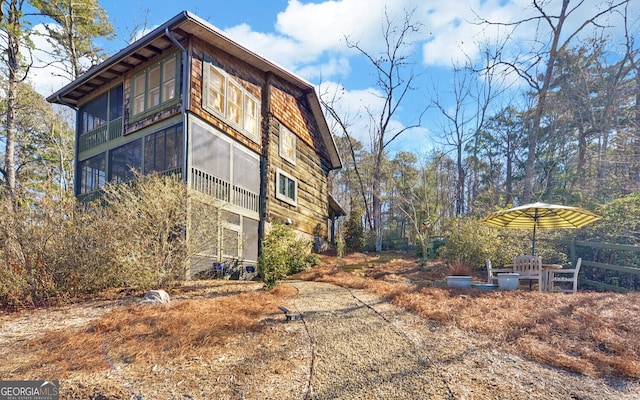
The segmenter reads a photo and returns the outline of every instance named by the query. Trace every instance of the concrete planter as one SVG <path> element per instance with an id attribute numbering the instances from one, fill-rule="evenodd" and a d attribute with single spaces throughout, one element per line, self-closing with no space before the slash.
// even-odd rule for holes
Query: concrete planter
<path id="1" fill-rule="evenodd" d="M 468 288 L 471 286 L 472 278 L 471 276 L 447 276 L 447 283 L 448 287 L 457 288 Z"/>
<path id="2" fill-rule="evenodd" d="M 498 273 L 498 287 L 503 290 L 516 290 L 519 285 L 519 273 Z"/>

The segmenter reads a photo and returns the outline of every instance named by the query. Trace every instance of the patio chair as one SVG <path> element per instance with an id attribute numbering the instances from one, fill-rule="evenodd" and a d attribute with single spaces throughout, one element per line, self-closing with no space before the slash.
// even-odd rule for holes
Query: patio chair
<path id="1" fill-rule="evenodd" d="M 538 281 L 538 290 L 543 291 L 542 278 L 542 260 L 541 256 L 525 255 L 527 256 L 520 256 L 514 257 L 513 270 L 514 273 L 520 273 L 519 281 L 528 280 L 529 282 L 529 288 L 532 288 L 533 281 Z"/>
<path id="2" fill-rule="evenodd" d="M 575 267 L 570 269 L 557 269 L 548 271 L 549 275 L 549 286 L 551 292 L 552 291 L 567 293 L 576 293 L 577 291 L 578 274 L 581 266 L 581 258 L 577 258 Z M 555 284 L 560 283 L 560 286 Z M 572 285 L 567 285 L 568 282 Z"/>
<path id="3" fill-rule="evenodd" d="M 485 262 L 485 266 L 487 270 L 487 282 L 490 284 L 495 284 L 498 282 L 498 278 L 497 274 L 500 273 L 514 273 L 513 268 L 493 268 L 490 259 L 486 259 Z"/>

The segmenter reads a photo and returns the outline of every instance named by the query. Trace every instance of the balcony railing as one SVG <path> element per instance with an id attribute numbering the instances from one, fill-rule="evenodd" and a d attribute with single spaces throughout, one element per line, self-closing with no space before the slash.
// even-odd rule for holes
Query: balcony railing
<path id="1" fill-rule="evenodd" d="M 222 201 L 227 202 L 239 207 L 256 212 L 259 212 L 259 195 L 247 190 L 231 184 L 219 178 L 197 169 L 191 168 L 191 185 L 193 189 Z"/>
<path id="2" fill-rule="evenodd" d="M 79 136 L 79 153 L 101 145 L 122 136 L 123 126 L 123 118 L 121 117 L 114 120 L 93 130 Z"/>

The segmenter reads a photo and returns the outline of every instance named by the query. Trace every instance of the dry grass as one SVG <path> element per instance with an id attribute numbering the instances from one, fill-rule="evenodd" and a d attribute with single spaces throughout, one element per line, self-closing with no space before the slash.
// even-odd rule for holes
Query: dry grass
<path id="1" fill-rule="evenodd" d="M 127 367 L 130 375 L 135 375 L 133 368 L 151 381 L 160 379 L 162 368 L 166 371 L 195 368 L 181 379 L 204 374 L 193 359 L 195 355 L 202 359 L 220 359 L 221 355 L 232 354 L 244 360 L 241 366 L 229 366 L 228 376 L 247 376 L 268 388 L 273 376 L 284 376 L 282 371 L 295 370 L 295 360 L 286 360 L 280 342 L 291 325 L 273 323 L 283 319 L 277 305 L 289 306 L 297 292 L 293 287 L 283 284 L 268 292 L 250 289 L 261 287 L 256 283 L 249 286 L 240 283 L 208 281 L 200 283 L 190 283 L 171 292 L 173 303 L 165 307 L 137 306 L 137 300 L 77 326 L 6 341 L 3 348 L 13 357 L 0 359 L 0 374 L 6 379 L 38 379 L 44 376 L 71 381 L 96 381 Z M 420 269 L 414 259 L 397 255 L 385 259 L 357 254 L 339 259 L 322 255 L 323 264 L 296 278 L 321 281 L 364 290 L 389 299 L 395 304 L 438 323 L 455 325 L 470 337 L 489 338 L 496 345 L 563 369 L 598 377 L 622 376 L 640 378 L 640 294 L 581 292 L 573 296 L 524 290 L 486 292 L 474 289 L 446 289 L 442 283 L 448 273 L 446 265 L 434 264 Z M 259 363 L 266 357 L 275 360 L 261 382 L 252 374 L 264 367 Z M 349 272 L 342 267 L 360 264 L 364 269 Z M 47 324 L 41 318 L 32 318 L 37 325 Z M 51 320 L 64 314 L 51 313 L 34 315 L 51 315 Z M 477 280 L 483 280 L 482 271 L 475 271 Z M 77 389 L 78 393 L 89 393 L 92 388 Z M 151 374 L 153 365 L 159 365 L 159 370 Z M 254 345 L 246 346 L 245 340 L 251 340 Z M 224 375 L 224 371 L 215 371 L 216 376 Z M 193 389 L 202 384 L 194 381 Z"/>
<path id="2" fill-rule="evenodd" d="M 312 279 L 365 290 L 389 299 L 395 304 L 434 321 L 454 324 L 471 335 L 487 335 L 498 345 L 518 351 L 534 359 L 568 370 L 593 376 L 604 377 L 619 375 L 639 378 L 640 374 L 640 293 L 623 294 L 613 293 L 583 292 L 571 295 L 523 290 L 505 292 L 501 291 L 486 292 L 475 289 L 464 290 L 435 287 L 424 287 L 389 281 L 403 281 L 397 277 L 407 277 L 419 281 L 444 279 L 447 269 L 436 263 L 424 271 L 418 270 L 416 262 L 398 261 L 373 266 L 360 276 L 345 272 L 333 265 L 331 258 L 325 258 L 324 266 L 300 277 L 306 279 Z M 344 263 L 349 265 L 349 258 Z"/>
<path id="3" fill-rule="evenodd" d="M 238 335 L 265 329 L 264 319 L 276 309 L 279 304 L 286 304 L 287 299 L 297 294 L 292 286 L 282 285 L 269 292 L 260 290 L 242 293 L 234 292 L 218 294 L 213 298 L 207 296 L 172 303 L 166 306 L 148 306 L 133 305 L 109 312 L 79 331 L 70 329 L 62 331 L 49 331 L 42 337 L 26 341 L 21 352 L 22 356 L 11 360 L 11 374 L 16 377 L 33 376 L 55 376 L 63 379 L 73 373 L 82 372 L 86 373 L 112 369 L 114 364 L 157 363 L 180 360 L 190 356 L 211 354 Z M 187 294 L 197 297 L 195 293 Z"/>

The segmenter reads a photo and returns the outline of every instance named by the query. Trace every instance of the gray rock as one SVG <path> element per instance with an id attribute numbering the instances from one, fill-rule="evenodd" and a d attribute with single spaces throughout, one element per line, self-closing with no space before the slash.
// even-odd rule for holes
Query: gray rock
<path id="1" fill-rule="evenodd" d="M 139 304 L 147 304 L 156 305 L 165 304 L 169 304 L 170 298 L 167 292 L 163 290 L 149 290 Z"/>

